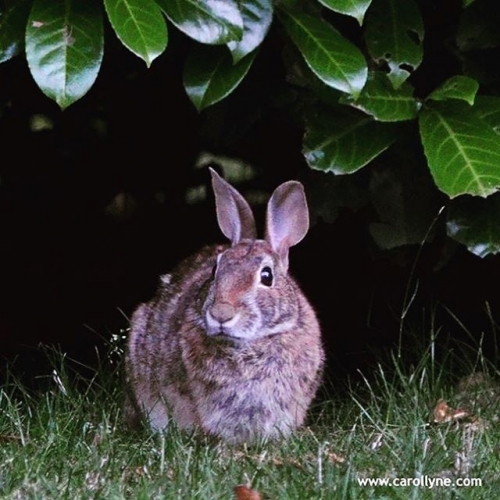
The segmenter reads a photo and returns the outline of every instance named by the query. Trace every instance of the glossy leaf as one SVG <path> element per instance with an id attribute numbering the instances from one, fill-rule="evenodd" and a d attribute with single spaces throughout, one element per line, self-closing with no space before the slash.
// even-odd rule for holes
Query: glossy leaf
<path id="1" fill-rule="evenodd" d="M 399 87 L 421 63 L 423 56 L 423 50 L 422 45 L 424 34 L 423 22 L 417 6 L 414 0 L 375 0 L 367 13 L 365 20 L 366 32 L 365 36 L 368 48 L 372 58 L 380 62 L 386 62 L 390 70 L 388 77 L 395 88 Z"/>
<path id="2" fill-rule="evenodd" d="M 429 95 L 429 99 L 439 101 L 451 99 L 462 100 L 473 106 L 479 86 L 476 80 L 462 75 L 456 75 L 446 81 Z"/>
<path id="3" fill-rule="evenodd" d="M 326 7 L 336 12 L 353 17 L 362 25 L 365 14 L 372 1 L 373 0 L 319 0 L 320 3 Z"/>
<path id="4" fill-rule="evenodd" d="M 94 1 L 81 2 L 76 0 L 35 0 L 28 22 L 26 33 L 26 55 L 32 76 L 43 92 L 58 103 L 61 108 L 65 108 L 83 96 L 93 84 L 97 76 L 103 56 L 103 32 L 101 11 L 98 4 Z"/>
<path id="5" fill-rule="evenodd" d="M 229 51 L 222 47 L 209 47 L 198 44 L 187 58 L 183 76 L 185 89 L 190 99 L 199 111 L 222 100 L 235 90 L 247 73 L 255 57 L 255 52 L 247 56 L 237 63 L 233 64 Z"/>
<path id="6" fill-rule="evenodd" d="M 406 82 L 395 90 L 383 72 L 372 72 L 358 99 L 355 100 L 350 97 L 345 97 L 341 101 L 365 112 L 373 116 L 376 120 L 386 122 L 393 122 L 409 120 L 415 118 L 421 106 L 420 102 L 413 97 L 414 88 Z"/>
<path id="7" fill-rule="evenodd" d="M 157 4 L 152 0 L 104 0 L 105 7 L 111 24 L 116 34 L 125 47 L 145 61 L 148 68 L 154 60 L 166 49 L 168 41 L 168 35 L 166 23 L 161 11 Z"/>
<path id="8" fill-rule="evenodd" d="M 449 236 L 466 245 L 469 251 L 482 258 L 492 254 L 500 254 L 500 194 L 495 194 L 485 200 L 476 198 L 466 197 L 459 198 L 452 203 L 448 216 L 447 225 L 447 232 Z"/>
<path id="9" fill-rule="evenodd" d="M 303 154 L 310 167 L 314 169 L 337 174 L 349 174 L 361 169 L 391 145 L 396 140 L 396 131 L 392 124 L 378 123 L 371 118 L 356 111 L 335 111 L 327 109 L 319 109 L 309 113 L 306 122 L 306 130 L 303 143 Z"/>
<path id="10" fill-rule="evenodd" d="M 500 97 L 490 96 L 477 96 L 475 100 L 474 107 L 474 111 L 477 116 L 491 126 L 496 133 L 500 135 Z"/>
<path id="11" fill-rule="evenodd" d="M 204 44 L 225 44 L 232 41 L 240 41 L 243 35 L 243 20 L 237 0 L 156 0 L 157 3 L 176 27 L 187 35 L 197 41 Z"/>
<path id="12" fill-rule="evenodd" d="M 439 189 L 452 198 L 462 194 L 469 194 L 485 197 L 495 192 L 500 186 L 500 142 L 498 136 L 486 122 L 475 115 L 472 108 L 464 103 L 456 101 L 449 101 L 445 103 L 434 103 L 423 109 L 419 116 L 420 132 L 424 149 L 432 175 Z"/>
<path id="13" fill-rule="evenodd" d="M 294 10 L 279 10 L 279 16 L 293 42 L 298 48 L 310 69 L 327 85 L 341 91 L 357 97 L 365 84 L 367 77 L 367 65 L 364 57 L 357 47 L 347 40 L 336 30 L 320 18 Z"/>
<path id="14" fill-rule="evenodd" d="M 234 41 L 227 43 L 232 55 L 234 63 L 239 61 L 244 57 L 253 51 L 261 44 L 270 28 L 273 16 L 273 8 L 271 0 L 241 0 L 240 7 L 243 18 L 244 28 L 242 39 L 239 41 Z"/>
<path id="15" fill-rule="evenodd" d="M 4 12 L 0 12 L 0 64 L 14 57 L 20 53 L 24 46 L 25 33 L 27 21 L 29 15 L 31 4 L 28 0 L 18 0 L 10 5 Z"/>

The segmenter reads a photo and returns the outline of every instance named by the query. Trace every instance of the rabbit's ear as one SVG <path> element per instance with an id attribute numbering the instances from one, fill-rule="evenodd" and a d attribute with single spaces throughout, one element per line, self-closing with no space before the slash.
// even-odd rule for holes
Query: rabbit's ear
<path id="1" fill-rule="evenodd" d="M 222 232 L 231 242 L 234 245 L 238 243 L 243 239 L 256 239 L 256 226 L 253 214 L 249 205 L 239 192 L 218 175 L 216 171 L 210 168 L 212 179 L 212 184 L 215 196 L 217 217 L 220 228 Z"/>
<path id="2" fill-rule="evenodd" d="M 266 226 L 266 234 L 265 239 L 279 256 L 285 269 L 288 269 L 288 254 L 289 248 L 301 241 L 306 234 L 309 228 L 309 216 L 307 202 L 302 184 L 296 181 L 288 181 L 277 188 L 272 195 L 268 203 L 267 209 Z"/>

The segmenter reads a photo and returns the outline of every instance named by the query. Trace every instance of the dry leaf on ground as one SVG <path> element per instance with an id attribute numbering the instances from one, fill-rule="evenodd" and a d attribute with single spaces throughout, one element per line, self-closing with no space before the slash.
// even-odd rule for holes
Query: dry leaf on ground
<path id="1" fill-rule="evenodd" d="M 234 488 L 234 491 L 236 496 L 236 500 L 261 500 L 261 495 L 257 491 L 252 489 L 247 486 L 243 485 L 239 485 Z"/>
<path id="2" fill-rule="evenodd" d="M 470 416 L 466 410 L 462 408 L 455 409 L 450 407 L 443 399 L 439 399 L 433 411 L 433 421 L 436 423 L 444 423 L 452 421 L 457 421 L 465 418 Z"/>

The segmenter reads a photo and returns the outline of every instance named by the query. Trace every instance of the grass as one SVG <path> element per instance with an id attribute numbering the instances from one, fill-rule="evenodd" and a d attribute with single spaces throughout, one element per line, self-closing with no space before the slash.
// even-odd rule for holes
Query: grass
<path id="1" fill-rule="evenodd" d="M 11 499 L 153 499 L 235 499 L 234 487 L 244 483 L 259 492 L 262 499 L 409 499 L 413 498 L 472 499 L 495 498 L 500 482 L 500 432 L 498 425 L 500 390 L 492 378 L 485 378 L 473 388 L 456 390 L 458 376 L 480 371 L 496 377 L 495 370 L 478 349 L 467 354 L 447 348 L 439 349 L 438 336 L 432 336 L 421 343 L 415 334 L 409 354 L 395 352 L 346 390 L 337 390 L 314 408 L 309 425 L 288 441 L 247 446 L 227 446 L 197 435 L 186 435 L 172 427 L 166 435 L 151 435 L 148 431 L 128 432 L 121 423 L 121 387 L 119 370 L 109 365 L 103 366 L 90 378 L 82 378 L 64 355 L 51 353 L 51 366 L 33 388 L 29 388 L 14 377 L 15 368 L 10 370 L 0 391 L 0 497 Z M 425 476 L 454 482 L 460 477 L 481 479 L 483 486 L 430 488 L 414 485 L 404 487 L 361 485 L 358 481 L 370 478 L 417 478 Z M 433 422 L 433 410 L 441 397 L 450 407 L 450 421 Z M 466 418 L 455 418 L 452 408 L 463 407 L 470 413 Z"/>

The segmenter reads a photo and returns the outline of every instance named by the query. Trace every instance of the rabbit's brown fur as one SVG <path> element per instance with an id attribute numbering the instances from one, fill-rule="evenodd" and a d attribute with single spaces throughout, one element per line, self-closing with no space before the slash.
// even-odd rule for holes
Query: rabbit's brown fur
<path id="1" fill-rule="evenodd" d="M 308 227 L 307 210 L 301 184 L 292 182 L 283 186 L 268 206 L 267 240 L 256 240 L 253 217 L 241 195 L 213 172 L 213 179 L 219 224 L 233 244 L 207 247 L 184 261 L 169 275 L 163 277 L 155 299 L 137 308 L 133 316 L 126 360 L 126 375 L 130 394 L 126 405 L 126 416 L 131 423 L 145 417 L 153 429 L 165 429 L 171 417 L 181 428 L 199 428 L 204 432 L 230 442 L 237 442 L 285 436 L 301 424 L 318 387 L 324 359 L 317 316 L 296 283 L 288 274 L 288 248 L 302 238 Z M 280 235 L 283 206 L 299 229 L 286 229 Z M 298 210 L 296 221 L 291 210 Z M 269 270 L 273 276 L 269 286 Z"/>

